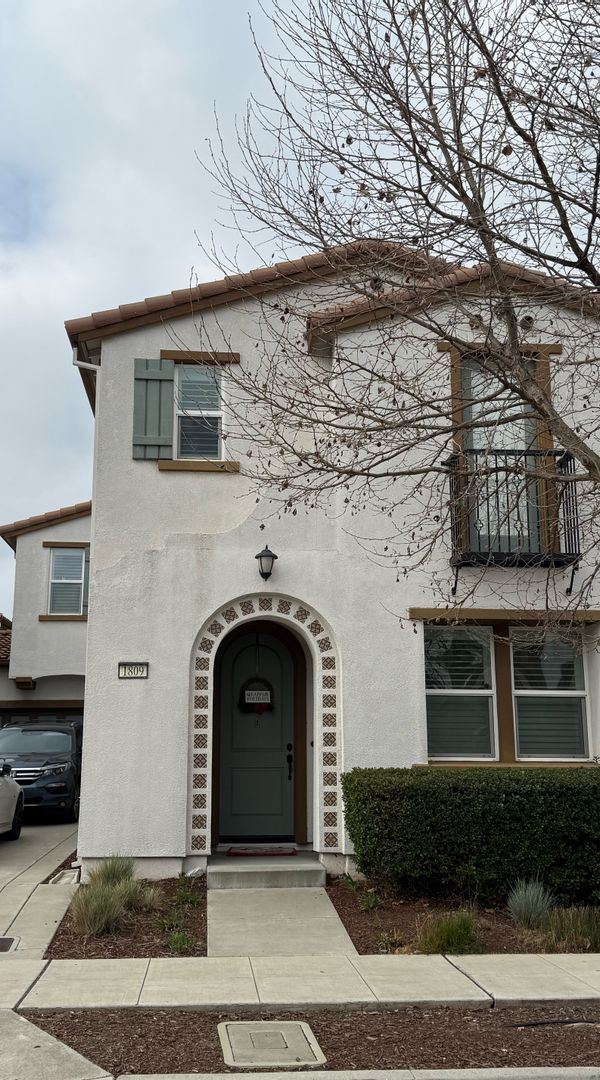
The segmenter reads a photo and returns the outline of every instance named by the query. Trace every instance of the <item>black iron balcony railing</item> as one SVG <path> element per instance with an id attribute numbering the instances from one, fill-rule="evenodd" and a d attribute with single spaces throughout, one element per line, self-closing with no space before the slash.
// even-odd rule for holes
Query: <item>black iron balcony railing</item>
<path id="1" fill-rule="evenodd" d="M 452 535 L 452 563 L 455 567 L 481 565 L 557 567 L 575 564 L 580 556 L 580 545 L 576 485 L 569 477 L 575 475 L 575 459 L 567 452 L 555 450 L 526 451 L 512 450 L 475 450 L 465 449 L 449 458 Z"/>

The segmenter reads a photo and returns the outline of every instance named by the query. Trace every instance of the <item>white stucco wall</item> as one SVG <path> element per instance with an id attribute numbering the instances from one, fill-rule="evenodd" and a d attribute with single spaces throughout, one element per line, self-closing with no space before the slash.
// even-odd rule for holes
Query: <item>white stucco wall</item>
<path id="1" fill-rule="evenodd" d="M 19 536 L 17 541 L 14 603 L 9 678 L 30 677 L 37 680 L 50 676 L 85 676 L 86 637 L 87 623 L 83 621 L 60 621 L 40 622 L 39 616 L 48 614 L 50 562 L 51 549 L 43 546 L 45 540 L 52 543 L 67 542 L 87 543 L 90 539 L 90 515 L 63 522 Z"/>
<path id="2" fill-rule="evenodd" d="M 115 853 L 129 853 L 173 868 L 187 855 L 190 770 L 190 661 L 201 625 L 236 598 L 264 592 L 253 555 L 267 543 L 279 556 L 268 592 L 294 598 L 320 614 L 331 629 L 339 657 L 341 706 L 343 713 L 343 770 L 357 766 L 407 765 L 427 761 L 422 626 L 405 620 L 410 606 L 432 606 L 439 601 L 440 574 L 447 586 L 453 575 L 443 551 L 436 565 L 395 580 L 394 572 L 366 556 L 354 536 L 380 528 L 378 518 L 346 519 L 340 498 L 333 497 L 329 510 L 277 516 L 266 502 L 259 502 L 243 474 L 160 472 L 155 462 L 132 460 L 133 357 L 158 358 L 161 348 L 174 348 L 173 337 L 166 327 L 152 326 L 104 339 L 98 384 L 91 577 L 82 812 L 79 839 L 79 855 L 90 861 Z M 250 302 L 220 309 L 207 331 L 212 347 L 239 351 L 247 364 L 257 332 L 256 310 Z M 500 570 L 491 589 L 483 580 L 469 601 L 471 606 L 517 607 L 534 606 L 521 585 L 508 587 Z M 118 681 L 119 660 L 149 661 L 148 681 Z M 176 320 L 177 347 L 200 349 L 197 326 L 186 318 Z M 529 574 L 533 597 L 542 597 L 545 574 Z"/>

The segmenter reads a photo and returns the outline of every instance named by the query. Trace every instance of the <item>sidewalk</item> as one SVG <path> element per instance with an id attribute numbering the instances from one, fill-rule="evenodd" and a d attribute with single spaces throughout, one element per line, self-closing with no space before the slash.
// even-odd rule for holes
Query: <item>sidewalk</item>
<path id="1" fill-rule="evenodd" d="M 22 961 L 16 954 L 1 961 L 0 1007 L 26 1009 L 83 1009 L 125 1007 L 174 1007 L 210 1010 L 237 1009 L 362 1006 L 392 1008 L 406 1006 L 486 1008 L 548 1002 L 593 1003 L 600 1001 L 600 954 L 572 954 L 477 955 L 452 957 L 413 955 L 359 955 L 224 957 L 137 959 Z"/>
<path id="2" fill-rule="evenodd" d="M 254 956 L 356 955 L 356 950 L 324 888 L 318 887 L 291 888 L 209 889 L 207 897 L 208 956 L 243 956 L 250 952 Z"/>

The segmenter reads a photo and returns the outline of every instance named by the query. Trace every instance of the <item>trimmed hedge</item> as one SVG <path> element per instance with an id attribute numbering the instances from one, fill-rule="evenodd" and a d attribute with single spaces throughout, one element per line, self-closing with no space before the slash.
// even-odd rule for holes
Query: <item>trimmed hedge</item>
<path id="1" fill-rule="evenodd" d="M 497 768 L 447 769 L 437 768 L 403 769 L 354 769 L 342 777 L 347 829 L 354 846 L 358 868 L 379 885 L 429 896 L 463 897 L 490 902 L 503 901 L 516 879 L 538 876 L 562 903 L 600 902 L 600 768 Z"/>

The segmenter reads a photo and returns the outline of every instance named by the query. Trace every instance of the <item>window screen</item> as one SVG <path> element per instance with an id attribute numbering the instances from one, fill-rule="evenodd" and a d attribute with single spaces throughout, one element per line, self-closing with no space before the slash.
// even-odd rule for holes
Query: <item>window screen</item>
<path id="1" fill-rule="evenodd" d="M 521 757 L 587 758 L 586 699 L 583 657 L 581 651 L 581 642 L 577 639 L 562 638 L 558 634 L 521 631 L 512 634 L 513 688 L 517 736 L 517 753 Z"/>
<path id="2" fill-rule="evenodd" d="M 176 386 L 177 432 L 177 458 L 200 458 L 219 459 L 221 454 L 222 419 L 221 404 L 221 372 L 217 367 L 210 365 L 184 365 L 178 366 Z"/>
<path id="3" fill-rule="evenodd" d="M 49 610 L 49 614 L 82 614 L 83 606 L 85 550 L 80 548 L 52 548 Z"/>
<path id="4" fill-rule="evenodd" d="M 427 705 L 428 751 L 430 757 L 493 757 L 495 752 L 494 743 L 494 721 L 491 640 L 490 632 L 465 628 L 431 628 L 425 630 L 425 661 Z"/>

